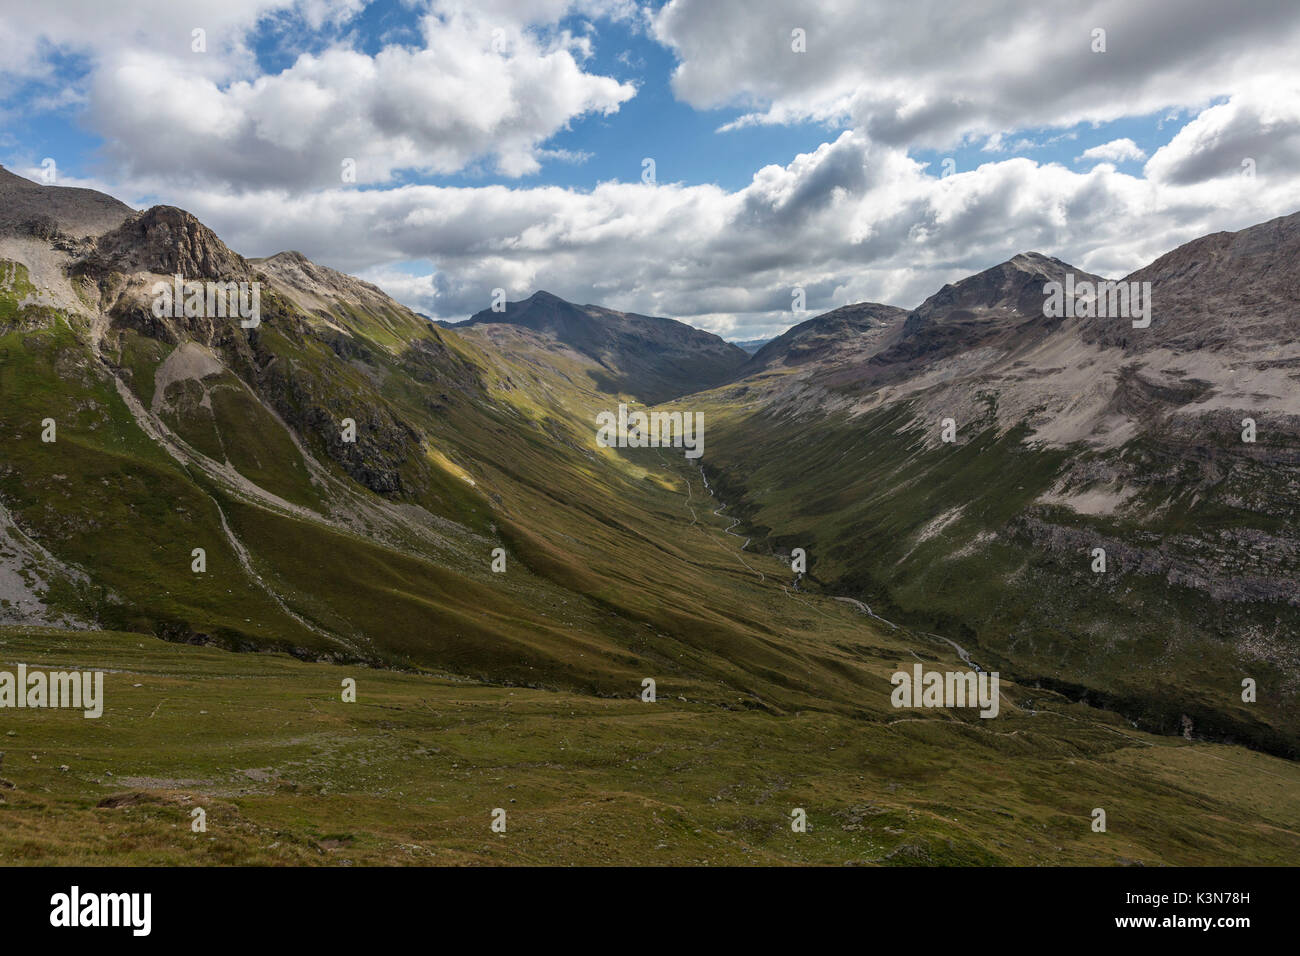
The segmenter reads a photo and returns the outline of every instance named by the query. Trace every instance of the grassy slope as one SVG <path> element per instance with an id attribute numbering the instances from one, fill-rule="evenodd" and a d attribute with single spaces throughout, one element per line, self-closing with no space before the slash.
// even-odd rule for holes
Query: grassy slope
<path id="1" fill-rule="evenodd" d="M 658 703 L 642 703 L 633 688 L 616 699 L 499 686 L 172 645 L 138 634 L 0 631 L 0 660 L 38 667 L 107 667 L 105 715 L 95 722 L 65 711 L 5 711 L 2 776 L 16 786 L 0 794 L 0 864 L 339 863 L 954 863 L 1288 863 L 1300 850 L 1300 767 L 1238 748 L 1149 737 L 1099 711 L 1040 697 L 1037 717 L 1016 710 L 993 722 L 889 711 L 884 681 L 863 688 L 864 705 L 883 718 L 863 721 L 812 710 L 781 717 L 680 701 L 673 681 L 661 682 Z M 831 602 L 816 599 L 819 613 L 854 628 L 869 647 L 877 640 Z M 191 833 L 189 810 L 197 804 L 207 809 L 208 833 Z M 788 813 L 805 807 L 810 825 L 806 835 L 791 832 Z M 358 703 L 339 701 L 343 676 L 358 679 Z M 507 834 L 489 832 L 494 807 L 507 809 Z M 1091 832 L 1091 810 L 1107 809 L 1108 833 Z"/>
<path id="2" fill-rule="evenodd" d="M 0 492 L 16 520 L 62 561 L 93 572 L 89 585 L 58 582 L 49 597 L 51 602 L 86 619 L 114 626 L 165 628 L 197 619 L 211 632 L 278 645 L 316 642 L 238 570 L 238 561 L 222 533 L 216 504 L 178 465 L 140 431 L 120 397 L 97 372 L 77 335 L 61 318 L 46 329 L 0 333 L 0 434 L 5 435 L 5 455 L 0 461 Z M 190 572 L 192 548 L 205 548 L 210 573 L 196 576 Z M 41 442 L 42 420 L 53 417 L 58 427 L 55 442 Z"/>
<path id="3" fill-rule="evenodd" d="M 711 700 L 779 711 L 817 705 L 854 713 L 861 664 L 850 653 L 828 641 L 814 623 L 789 620 L 774 579 L 784 572 L 770 561 L 764 581 L 735 556 L 733 540 L 692 520 L 685 475 L 673 475 L 657 454 L 630 461 L 592 448 L 592 413 L 609 402 L 586 385 L 557 386 L 555 371 L 528 366 L 532 355 L 488 358 L 475 344 L 429 330 L 443 351 L 430 369 L 429 352 L 383 349 L 382 338 L 346 343 L 364 354 L 369 374 L 326 365 L 337 353 L 324 351 L 286 315 L 270 325 L 261 344 L 312 383 L 330 381 L 318 400 L 329 406 L 325 428 L 352 407 L 400 421 L 421 437 L 403 462 L 412 492 L 405 501 L 450 521 L 452 559 L 400 528 L 386 539 L 367 539 L 319 519 L 290 515 L 237 491 L 192 466 L 181 466 L 142 432 L 78 337 L 57 321 L 51 328 L 14 334 L 16 360 L 5 365 L 7 423 L 20 437 L 5 472 L 2 490 L 16 518 L 61 559 L 87 569 L 93 582 L 76 595 L 52 595 L 87 619 L 179 639 L 214 638 L 228 647 L 273 646 L 310 654 L 339 654 L 538 686 L 618 694 L 646 673 L 671 673 Z M 227 374 L 172 384 L 164 417 L 183 440 L 221 452 L 251 480 L 299 505 L 330 498 L 334 510 L 368 494 L 323 452 L 325 484 L 310 480 L 283 428 Z M 482 377 L 481 393 L 468 397 L 438 392 L 437 414 L 426 404 L 432 391 L 417 380 L 421 369 L 445 375 L 448 366 L 462 363 Z M 120 350 L 141 400 L 151 395 L 150 363 L 166 356 L 125 331 Z M 60 441 L 41 444 L 34 426 L 46 414 L 60 420 Z M 506 574 L 490 572 L 491 547 L 502 544 L 511 553 Z M 190 572 L 190 549 L 207 549 L 208 572 Z M 245 572 L 223 528 L 248 552 L 253 574 Z M 570 368 L 569 383 L 583 383 L 587 365 Z"/>
<path id="4" fill-rule="evenodd" d="M 1283 755 L 1299 754 L 1300 710 L 1285 670 L 1244 653 L 1227 638 L 1229 626 L 1257 620 L 1264 632 L 1297 624 L 1293 613 L 1275 606 L 1217 603 L 1126 563 L 1112 551 L 1107 575 L 1091 572 L 1091 543 L 1127 542 L 1184 529 L 1261 524 L 1253 515 L 1221 505 L 1232 486 L 1188 498 L 1175 479 L 1153 480 L 1145 492 L 1157 523 L 1144 525 L 1121 517 L 1098 518 L 1033 504 L 1052 485 L 1070 452 L 1026 449 L 1017 430 L 1001 436 L 974 423 L 960 445 L 926 446 L 907 404 L 890 405 L 851 420 L 842 415 L 812 422 L 786 419 L 737 404 L 723 392 L 695 397 L 710 423 L 708 456 L 711 478 L 746 520 L 740 529 L 755 536 L 759 549 L 807 548 L 810 577 L 835 593 L 862 596 L 883 615 L 958 639 L 982 662 L 1023 679 L 1054 679 L 1109 703 L 1155 732 L 1177 733 L 1186 714 L 1199 734 L 1250 743 Z M 1059 527 L 1084 531 L 1078 550 L 1056 553 L 1035 545 L 1020 532 L 1016 519 L 1026 512 L 1042 515 Z M 1258 681 L 1260 702 L 1249 706 L 1240 700 L 1242 677 Z M 1156 506 L 1181 496 L 1172 508 Z M 1254 470 L 1257 488 L 1267 479 Z"/>

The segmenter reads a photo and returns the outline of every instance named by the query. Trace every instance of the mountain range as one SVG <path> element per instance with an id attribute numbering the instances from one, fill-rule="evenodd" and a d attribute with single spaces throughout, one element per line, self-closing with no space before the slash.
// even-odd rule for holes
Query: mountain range
<path id="1" fill-rule="evenodd" d="M 790 860 L 787 798 L 823 801 L 815 860 L 894 862 L 1202 862 L 1222 855 L 1281 860 L 1300 849 L 1299 791 L 1300 489 L 1300 214 L 1186 243 L 1119 282 L 1150 285 L 1150 325 L 1084 308 L 1050 316 L 1045 288 L 1106 280 L 1031 251 L 940 289 L 914 309 L 858 302 L 801 322 L 752 353 L 678 321 L 571 303 L 542 291 L 451 325 L 429 321 L 367 283 L 290 252 L 245 259 L 190 213 L 166 205 L 138 211 L 95 191 L 38 185 L 0 169 L 0 638 L 37 653 L 75 646 L 83 663 L 148 639 L 159 673 L 214 667 L 222 652 L 283 652 L 285 687 L 329 667 L 372 672 L 396 701 L 387 720 L 431 761 L 431 736 L 401 722 L 473 699 L 497 721 L 529 728 L 509 747 L 493 731 L 458 753 L 480 776 L 503 762 L 535 774 L 536 800 L 559 816 L 565 776 L 589 774 L 584 798 L 619 806 L 628 849 L 537 823 L 538 859 L 621 860 L 663 844 L 665 859 Z M 994 730 L 962 712 L 905 723 L 889 702 L 889 673 L 915 660 L 1000 671 L 1006 704 Z M 606 449 L 595 442 L 595 415 L 623 404 L 703 413 L 708 435 L 699 464 L 673 449 Z M 158 286 L 178 274 L 191 281 L 258 284 L 258 321 L 157 309 Z M 185 754 L 135 751 L 149 717 L 110 709 L 104 724 L 123 730 L 118 759 L 157 767 L 136 777 L 217 780 L 227 769 L 189 767 Z M 1138 823 L 1110 844 L 1089 839 L 1092 791 L 1105 792 Z M 60 800 L 87 813 L 112 784 L 101 771 L 60 785 Z M 578 709 L 600 766 L 585 765 L 557 720 Z M 1282 781 L 1256 801 L 1226 783 L 1225 766 Z M 376 861 L 391 858 L 402 823 L 367 816 Z M 635 766 L 659 762 L 663 777 L 645 796 Z M 240 811 L 276 816 L 274 787 Z M 639 699 L 648 676 L 661 688 L 653 717 Z M 727 819 L 705 834 L 697 819 L 722 804 Z M 323 773 L 324 757 L 302 755 L 291 766 Z M 439 763 L 451 787 L 482 788 Z M 392 788 L 367 783 L 358 807 Z M 769 767 L 757 753 L 767 746 L 787 755 Z M 156 796 L 202 786 L 137 787 Z M 410 769 L 376 742 L 398 777 Z M 806 573 L 791 570 L 794 549 L 807 553 Z M 266 860 L 241 843 L 235 858 Z"/>

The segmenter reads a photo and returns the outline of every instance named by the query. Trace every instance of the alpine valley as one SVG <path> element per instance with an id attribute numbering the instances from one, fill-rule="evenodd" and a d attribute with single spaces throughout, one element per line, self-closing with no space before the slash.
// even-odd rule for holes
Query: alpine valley
<path id="1" fill-rule="evenodd" d="M 0 169 L 0 669 L 104 671 L 99 718 L 77 709 L 4 709 L 0 764 L 0 864 L 471 863 L 1272 864 L 1300 859 L 1300 214 L 1192 241 L 1122 279 L 1149 290 L 1149 327 L 1089 307 L 1044 314 L 1044 288 L 1105 281 L 1032 251 L 937 291 L 913 309 L 860 302 L 811 318 L 751 352 L 677 321 L 568 302 L 542 291 L 450 326 L 417 315 L 372 285 L 289 252 L 247 260 L 186 211 L 159 205 L 141 212 L 93 190 L 39 185 Z M 703 415 L 704 455 L 597 443 L 597 417 L 620 408 Z M 891 701 L 893 673 L 993 672 L 997 706 L 899 709 Z M 156 287 L 176 278 L 259 290 L 259 321 L 156 308 Z M 505 834 L 489 828 L 495 808 L 509 816 Z"/>

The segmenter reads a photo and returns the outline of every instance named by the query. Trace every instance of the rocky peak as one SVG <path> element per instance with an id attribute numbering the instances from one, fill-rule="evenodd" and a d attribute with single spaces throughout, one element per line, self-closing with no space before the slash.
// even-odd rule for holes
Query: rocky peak
<path id="1" fill-rule="evenodd" d="M 925 322 L 950 318 L 964 318 L 980 311 L 1013 311 L 1026 316 L 1041 314 L 1044 296 L 1043 285 L 1049 281 L 1064 282 L 1067 274 L 1073 274 L 1076 281 L 1097 281 L 1099 277 L 1076 268 L 1060 260 L 1034 252 L 1020 253 L 1009 260 L 953 284 L 947 284 L 917 307 L 908 323 L 914 328 Z"/>
<path id="2" fill-rule="evenodd" d="M 92 273 L 114 270 L 127 273 L 147 272 L 165 275 L 179 274 L 188 279 L 208 279 L 224 281 L 252 279 L 252 271 L 247 260 L 232 251 L 207 227 L 191 214 L 176 207 L 159 205 L 135 215 L 99 238 L 94 250 L 81 264 L 86 271 Z"/>
<path id="3" fill-rule="evenodd" d="M 301 253 L 293 250 L 278 253 L 267 258 L 250 260 L 251 264 L 277 277 L 294 288 L 319 294 L 329 293 L 357 298 L 379 296 L 387 298 L 383 292 L 373 284 L 314 262 Z"/>

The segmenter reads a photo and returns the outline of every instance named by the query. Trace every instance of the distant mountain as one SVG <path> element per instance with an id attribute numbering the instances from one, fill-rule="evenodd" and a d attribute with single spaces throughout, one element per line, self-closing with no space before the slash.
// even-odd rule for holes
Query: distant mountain
<path id="1" fill-rule="evenodd" d="M 1042 341 L 1065 321 L 1044 316 L 1045 283 L 1066 281 L 1067 275 L 1073 274 L 1077 281 L 1096 281 L 1101 278 L 1077 269 L 1064 262 L 1035 253 L 1026 253 L 958 282 L 943 287 L 906 316 L 893 341 L 872 356 L 863 374 L 862 385 L 876 386 L 908 378 L 958 354 L 979 348 L 1002 354 L 1022 351 Z"/>
<path id="2" fill-rule="evenodd" d="M 593 305 L 578 306 L 542 290 L 524 300 L 507 303 L 503 313 L 484 309 L 454 328 L 499 324 L 515 325 L 547 336 L 594 360 L 600 367 L 591 373 L 600 388 L 610 393 L 627 392 L 652 405 L 725 382 L 749 358 L 743 350 L 713 334 L 671 319 L 621 312 Z"/>
<path id="3" fill-rule="evenodd" d="M 859 303 L 842 307 L 799 323 L 759 348 L 742 370 L 742 374 L 747 374 L 779 364 L 793 366 L 835 355 L 844 358 L 865 340 L 879 342 L 885 332 L 897 326 L 907 314 L 905 310 L 891 306 L 871 303 Z"/>
<path id="4" fill-rule="evenodd" d="M 1072 272 L 1078 281 L 1096 281 L 1100 278 L 1038 253 L 1025 253 L 985 271 L 945 286 L 912 311 L 878 303 L 851 304 L 814 317 L 795 326 L 762 347 L 738 373 L 739 378 L 773 368 L 791 368 L 807 364 L 814 375 L 822 367 L 835 367 L 840 385 L 853 381 L 864 387 L 905 378 L 948 357 L 978 346 L 1024 348 L 1061 323 L 1043 316 L 1044 283 L 1063 280 Z"/>
<path id="5" fill-rule="evenodd" d="M 765 338 L 763 339 L 758 339 L 735 341 L 731 343 L 743 350 L 751 356 L 764 345 L 772 339 Z"/>

